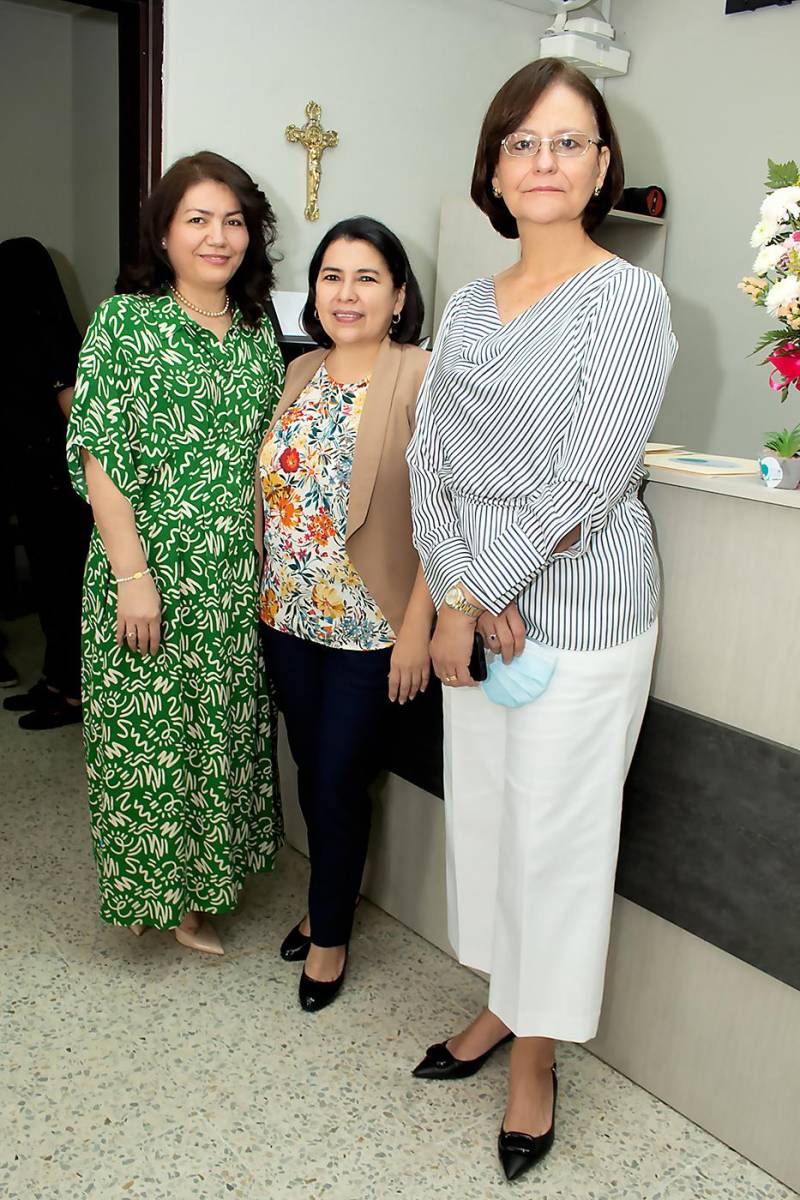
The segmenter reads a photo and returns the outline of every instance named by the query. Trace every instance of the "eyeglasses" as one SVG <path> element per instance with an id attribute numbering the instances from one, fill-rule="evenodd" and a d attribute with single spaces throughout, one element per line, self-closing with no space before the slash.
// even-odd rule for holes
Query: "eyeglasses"
<path id="1" fill-rule="evenodd" d="M 506 136 L 501 143 L 503 150 L 512 157 L 532 157 L 538 153 L 543 143 L 548 143 L 554 156 L 568 158 L 578 158 L 586 154 L 590 145 L 596 145 L 598 149 L 605 144 L 602 140 L 592 138 L 588 135 L 578 132 L 563 133 L 552 137 L 544 137 L 525 131 L 517 131 Z"/>

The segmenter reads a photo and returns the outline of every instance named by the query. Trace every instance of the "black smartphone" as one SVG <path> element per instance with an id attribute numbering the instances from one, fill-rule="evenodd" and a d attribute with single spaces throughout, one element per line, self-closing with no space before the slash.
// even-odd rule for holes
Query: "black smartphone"
<path id="1" fill-rule="evenodd" d="M 481 682 L 487 679 L 487 665 L 484 645 L 481 635 L 476 633 L 474 637 L 473 647 L 468 669 L 473 680 Z"/>

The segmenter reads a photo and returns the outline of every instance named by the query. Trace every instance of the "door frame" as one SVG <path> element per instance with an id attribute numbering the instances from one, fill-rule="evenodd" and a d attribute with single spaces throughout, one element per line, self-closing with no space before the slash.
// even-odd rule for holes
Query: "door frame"
<path id="1" fill-rule="evenodd" d="M 161 177 L 162 155 L 163 53 L 163 18 L 164 0 L 76 0 L 81 6 L 115 13 L 118 19 L 119 171 L 119 243 L 120 264 L 133 261 L 138 252 L 140 208 L 153 186 Z"/>

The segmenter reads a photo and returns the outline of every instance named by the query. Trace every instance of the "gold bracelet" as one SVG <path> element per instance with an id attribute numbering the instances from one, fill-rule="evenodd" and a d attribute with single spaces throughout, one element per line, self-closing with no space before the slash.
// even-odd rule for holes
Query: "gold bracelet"
<path id="1" fill-rule="evenodd" d="M 115 578 L 115 582 L 118 584 L 137 580 L 145 576 L 150 574 L 150 570 L 148 566 L 144 570 L 138 571 L 128 577 Z"/>

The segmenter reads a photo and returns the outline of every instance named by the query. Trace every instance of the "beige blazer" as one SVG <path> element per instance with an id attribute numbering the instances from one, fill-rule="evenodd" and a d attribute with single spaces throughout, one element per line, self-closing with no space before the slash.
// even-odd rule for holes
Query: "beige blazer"
<path id="1" fill-rule="evenodd" d="M 430 354 L 413 345 L 399 345 L 386 337 L 381 345 L 373 370 L 357 436 L 350 489 L 346 541 L 347 555 L 396 634 L 400 630 L 420 561 L 413 546 L 409 478 L 405 454 L 415 423 L 416 402 Z M 321 348 L 305 354 L 291 362 L 287 370 L 284 389 L 269 427 L 295 402 L 330 351 Z"/>

